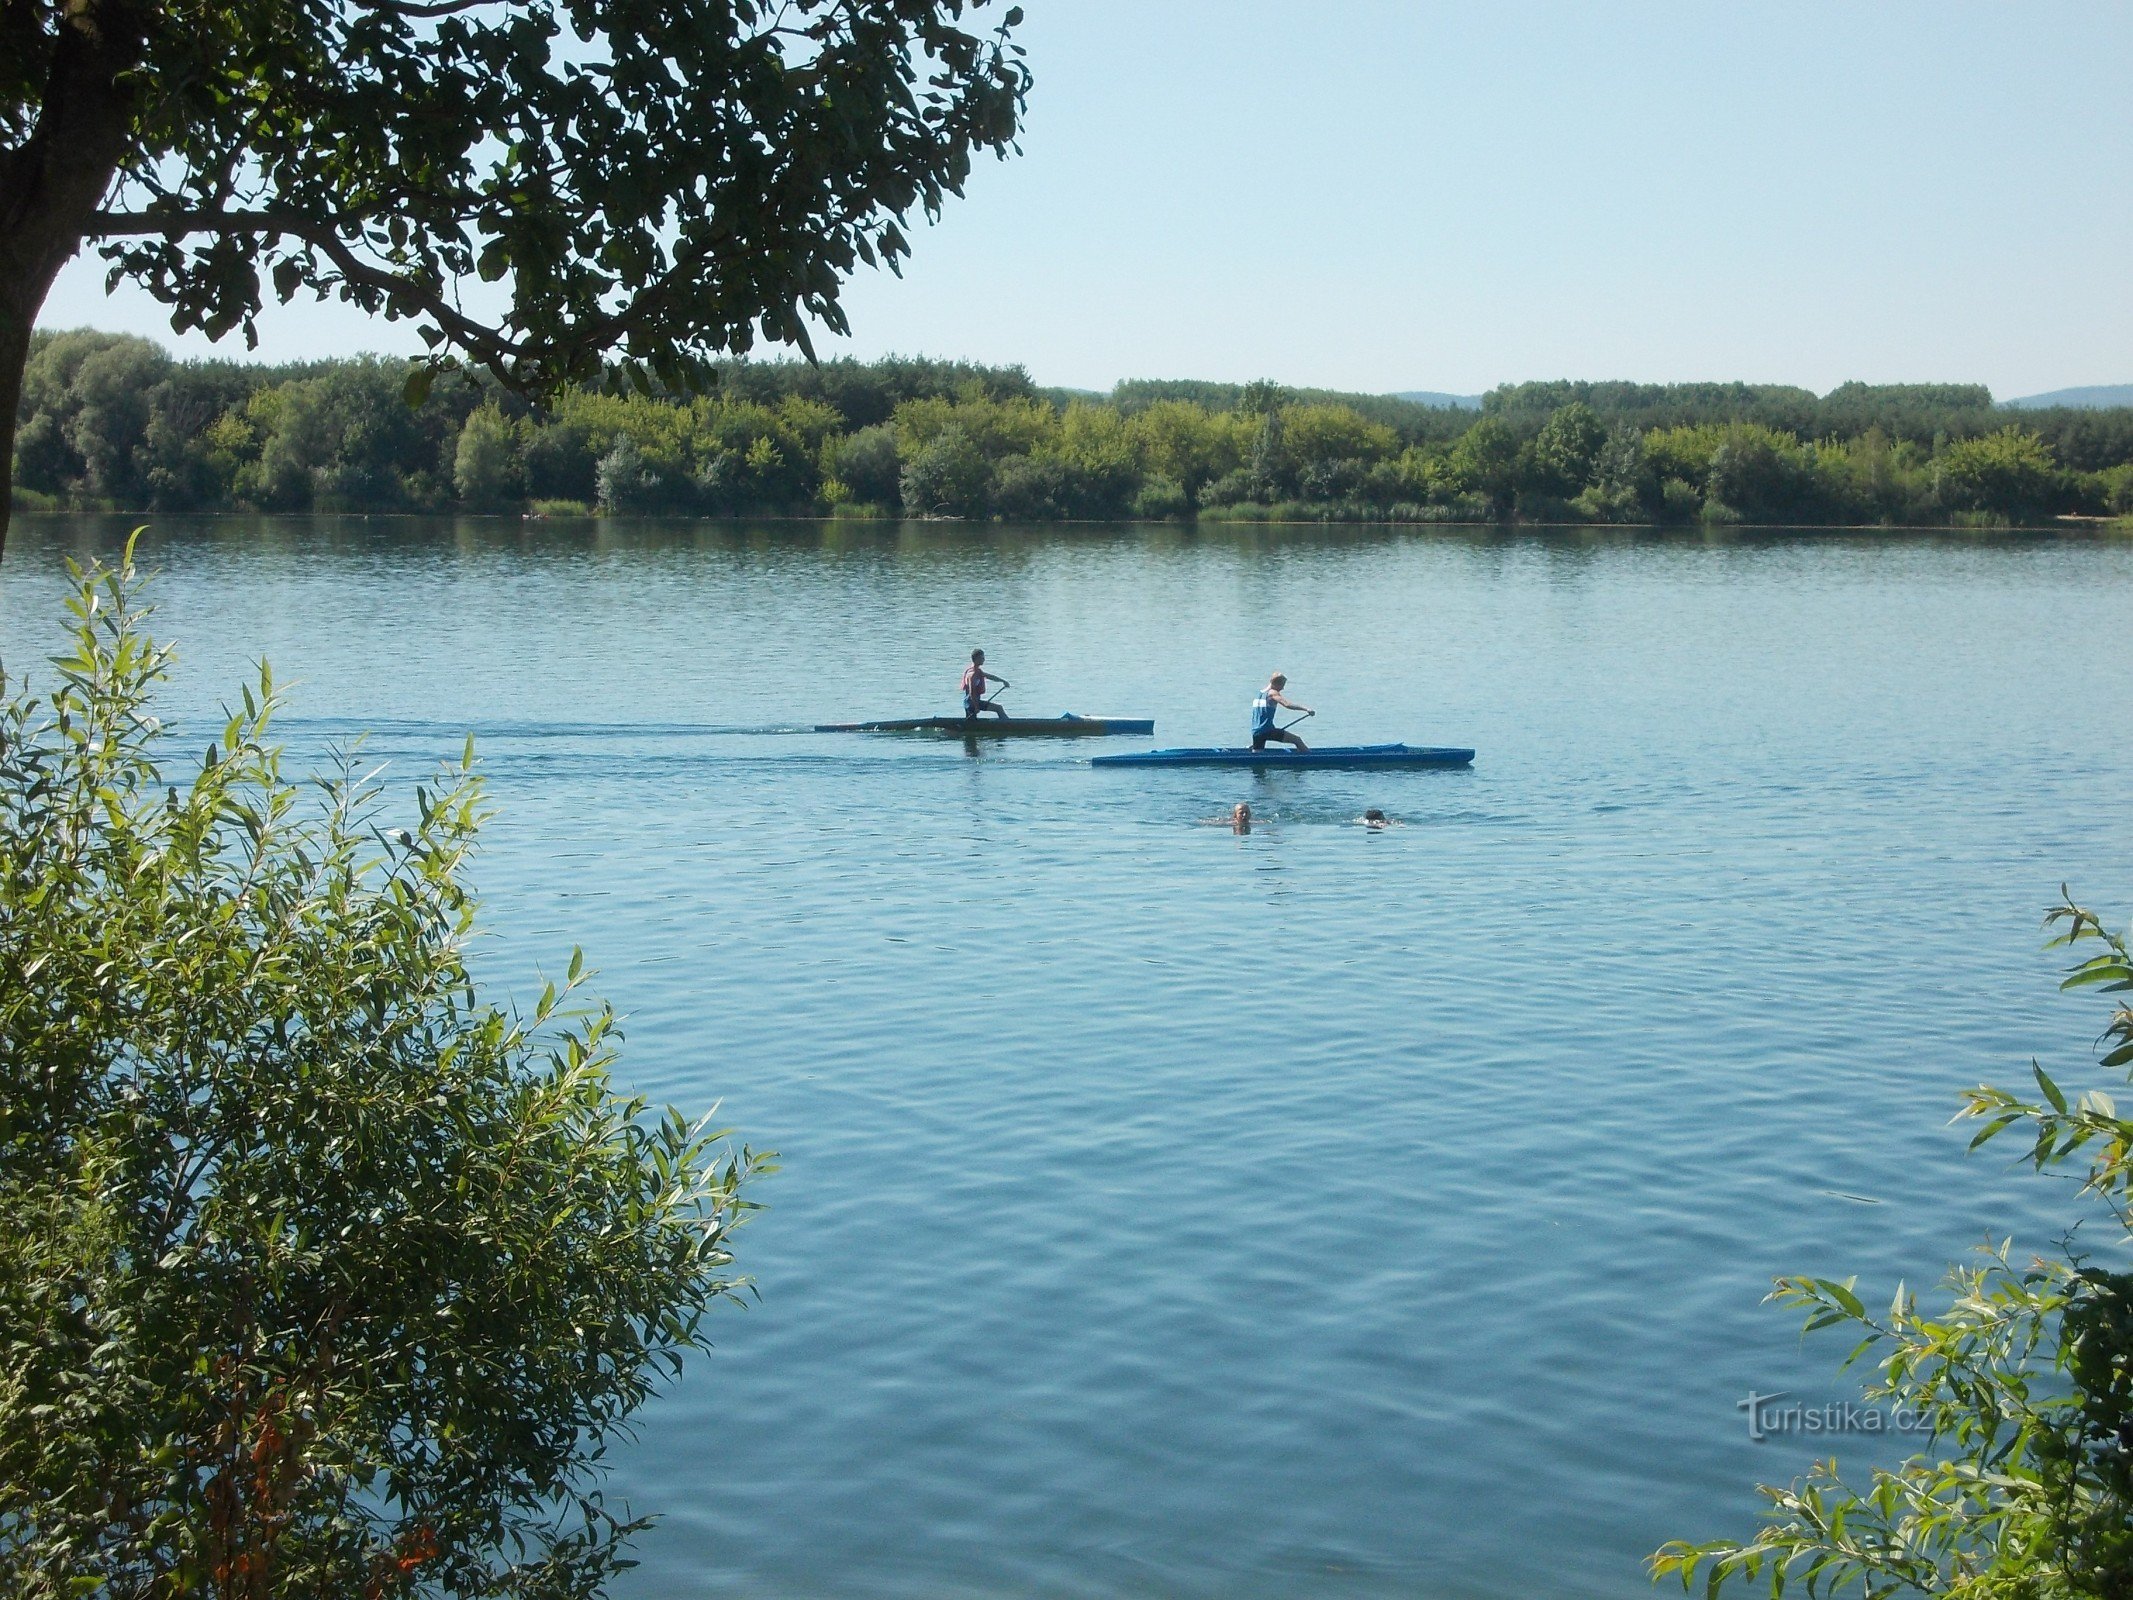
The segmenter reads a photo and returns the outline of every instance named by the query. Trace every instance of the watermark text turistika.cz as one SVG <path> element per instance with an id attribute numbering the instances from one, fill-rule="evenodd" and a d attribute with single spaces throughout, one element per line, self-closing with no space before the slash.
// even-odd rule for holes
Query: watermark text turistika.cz
<path id="1" fill-rule="evenodd" d="M 1827 1434 L 1846 1433 L 1885 1434 L 1929 1431 L 1930 1423 L 1924 1412 L 1908 1407 L 1879 1408 L 1849 1401 L 1811 1405 L 1795 1400 L 1788 1402 L 1787 1392 L 1763 1394 L 1752 1390 L 1735 1408 L 1746 1413 L 1750 1441 L 1761 1442 L 1773 1434 Z"/>

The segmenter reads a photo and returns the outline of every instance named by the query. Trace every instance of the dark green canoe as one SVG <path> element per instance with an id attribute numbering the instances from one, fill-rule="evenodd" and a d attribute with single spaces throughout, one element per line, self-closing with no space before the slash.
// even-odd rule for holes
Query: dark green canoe
<path id="1" fill-rule="evenodd" d="M 1068 714 L 1052 719 L 931 717 L 814 725 L 815 732 L 923 733 L 964 738 L 1145 736 L 1153 734 L 1153 719 L 1101 718 Z"/>

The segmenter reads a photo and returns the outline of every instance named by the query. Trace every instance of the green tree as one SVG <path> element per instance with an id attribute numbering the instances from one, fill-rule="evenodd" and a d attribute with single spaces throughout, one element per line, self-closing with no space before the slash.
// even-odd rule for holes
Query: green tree
<path id="1" fill-rule="evenodd" d="M 1819 509 L 1812 468 L 1796 437 L 1754 424 L 1739 424 L 1727 428 L 1711 457 L 1705 487 L 1705 511 L 1753 521 L 1813 520 Z"/>
<path id="2" fill-rule="evenodd" d="M 818 487 L 821 429 L 810 424 L 810 415 L 827 411 L 811 402 L 789 400 L 778 408 L 746 403 L 703 403 L 696 408 L 697 490 L 702 509 L 718 514 L 797 510 L 812 504 Z"/>
<path id="3" fill-rule="evenodd" d="M 1294 404 L 1281 411 L 1281 435 L 1285 482 L 1307 499 L 1325 501 L 1341 499 L 1354 492 L 1368 467 L 1398 453 L 1398 436 L 1389 428 L 1370 421 L 1349 406 L 1324 404 Z"/>
<path id="4" fill-rule="evenodd" d="M 729 1246 L 760 1158 L 612 1090 L 613 1015 L 580 997 L 581 959 L 523 1015 L 482 999 L 465 959 L 477 907 L 463 880 L 483 806 L 471 754 L 419 793 L 411 827 L 386 826 L 379 794 L 345 768 L 311 789 L 286 779 L 268 733 L 276 698 L 266 669 L 201 757 L 179 756 L 151 712 L 170 657 L 147 636 L 129 568 L 78 574 L 72 643 L 46 696 L 0 682 L 0 1588 L 36 1600 L 73 1595 L 596 1595 L 638 1523 L 613 1516 L 599 1494 L 602 1448 L 703 1338 L 704 1313 L 739 1290 Z"/>
<path id="5" fill-rule="evenodd" d="M 653 510 L 659 507 L 664 486 L 660 475 L 646 460 L 634 437 L 623 433 L 600 460 L 597 472 L 597 498 L 602 508 L 609 512 L 631 512 Z"/>
<path id="6" fill-rule="evenodd" d="M 592 502 L 598 498 L 597 470 L 600 457 L 592 441 L 592 430 L 584 419 L 565 416 L 530 422 L 523 455 L 527 494 L 534 499 Z"/>
<path id="7" fill-rule="evenodd" d="M 2113 514 L 2122 517 L 2133 513 L 2133 461 L 2113 466 L 2098 474 L 2100 494 L 2107 509 Z"/>
<path id="8" fill-rule="evenodd" d="M 186 510 L 210 508 L 226 503 L 235 471 L 218 448 L 216 429 L 243 384 L 230 363 L 176 365 L 150 390 L 150 417 L 146 434 L 148 504 L 152 509 Z"/>
<path id="9" fill-rule="evenodd" d="M 1521 443 L 1515 430 L 1500 418 L 1490 414 L 1477 421 L 1454 445 L 1447 463 L 1448 476 L 1459 488 L 1484 497 L 1495 516 L 1508 512 L 1515 489 Z"/>
<path id="10" fill-rule="evenodd" d="M 1245 465 L 1255 431 L 1240 413 L 1212 413 L 1195 404 L 1172 400 L 1157 401 L 1129 418 L 1128 431 L 1141 466 L 1152 476 L 1170 481 L 1181 489 L 1190 505 L 1196 503 L 1204 486 Z"/>
<path id="11" fill-rule="evenodd" d="M 1590 484 L 1574 503 L 1585 514 L 1603 522 L 1631 522 L 1649 520 L 1658 510 L 1659 486 L 1647 456 L 1642 436 L 1633 427 L 1619 426 L 1607 435 L 1594 460 Z"/>
<path id="12" fill-rule="evenodd" d="M 1188 517 L 1193 509 L 1193 499 L 1178 482 L 1165 476 L 1152 475 L 1145 479 L 1134 493 L 1126 509 L 1133 518 L 1144 520 L 1161 520 Z"/>
<path id="13" fill-rule="evenodd" d="M 2039 437 L 2019 427 L 2007 427 L 1984 437 L 1955 441 L 1938 458 L 1944 500 L 1955 509 L 1982 511 L 2017 518 L 2045 515 L 2054 507 L 2059 491 L 2059 468 L 2049 447 Z"/>
<path id="14" fill-rule="evenodd" d="M 1662 480 L 1672 479 L 1693 485 L 1702 485 L 1708 480 L 1713 459 L 1727 437 L 1727 428 L 1714 422 L 1651 429 L 1642 437 L 1647 459 L 1656 476 Z"/>
<path id="15" fill-rule="evenodd" d="M 471 411 L 461 430 L 454 452 L 453 481 L 458 497 L 467 506 L 479 509 L 499 509 L 517 505 L 524 498 L 526 475 L 519 428 L 491 404 Z"/>
<path id="16" fill-rule="evenodd" d="M 373 358 L 327 364 L 316 376 L 286 381 L 255 393 L 245 408 L 260 445 L 256 463 L 238 478 L 242 497 L 270 509 L 392 510 L 431 505 L 444 499 L 443 480 L 451 470 L 450 443 L 456 441 L 458 417 L 440 408 L 411 409 L 402 399 L 399 369 L 391 363 Z"/>
<path id="17" fill-rule="evenodd" d="M 1141 477 L 1136 444 L 1126 421 L 1115 408 L 1077 400 L 1067 406 L 1060 418 L 1056 438 L 1040 446 L 1034 455 L 1055 463 L 1059 489 L 1055 497 L 1063 517 L 1084 520 L 1103 520 L 1124 516 Z"/>
<path id="18" fill-rule="evenodd" d="M 901 403 L 893 413 L 899 448 L 907 459 L 952 428 L 989 459 L 1029 452 L 1057 436 L 1060 415 L 1046 402 L 1034 397 L 999 398 L 980 392 L 974 386 L 955 396 L 925 396 Z"/>
<path id="19" fill-rule="evenodd" d="M 1010 520 L 1068 520 L 1076 515 L 1075 507 L 1083 492 L 1082 474 L 1069 462 L 1054 454 L 1038 456 L 1020 455 L 1006 457 L 993 465 L 988 496 L 989 508 Z"/>
<path id="20" fill-rule="evenodd" d="M 111 503 L 123 509 L 138 509 L 145 503 L 151 454 L 148 441 L 153 393 L 172 371 L 170 357 L 147 340 L 80 330 L 43 338 L 26 366 L 22 385 L 19 471 L 24 485 L 49 493 Z"/>
<path id="21" fill-rule="evenodd" d="M 1257 416 L 1258 427 L 1244 471 L 1251 499 L 1270 503 L 1294 490 L 1294 478 L 1290 457 L 1286 447 L 1283 409 L 1275 406 L 1258 412 L 1239 407 L 1240 413 L 1248 417 Z M 1271 387 L 1256 383 L 1247 387 L 1247 398 L 1253 398 L 1253 391 Z"/>
<path id="22" fill-rule="evenodd" d="M 1028 84 L 1009 11 L 989 34 L 962 25 L 986 0 L 76 0 L 10 0 L 0 21 L 0 462 L 8 459 L 29 333 L 56 273 L 87 241 L 171 308 L 178 328 L 249 332 L 265 295 L 328 294 L 419 325 L 434 367 L 467 360 L 529 395 L 599 378 L 611 350 L 635 381 L 707 387 L 721 353 L 745 351 L 757 335 L 807 347 L 809 321 L 844 332 L 838 285 L 859 262 L 896 264 L 913 207 L 932 215 L 965 181 L 974 151 L 1011 149 Z"/>
<path id="23" fill-rule="evenodd" d="M 859 429 L 834 443 L 828 455 L 827 470 L 854 502 L 893 507 L 901 502 L 902 462 L 894 428 L 883 423 Z"/>
<path id="24" fill-rule="evenodd" d="M 1806 1329 L 1841 1328 L 1858 1339 L 1846 1364 L 1877 1353 L 1878 1375 L 1866 1394 L 1919 1414 L 1930 1425 L 1930 1447 L 1893 1469 L 1875 1469 L 1866 1487 L 1852 1487 L 1829 1460 L 1791 1487 L 1764 1487 L 1772 1508 L 1762 1534 L 1745 1543 L 1671 1544 L 1652 1557 L 1655 1575 L 1678 1574 L 1686 1587 L 1701 1573 L 1713 1595 L 1737 1580 L 1778 1595 L 1795 1585 L 1818 1597 L 1854 1585 L 1867 1600 L 1911 1594 L 1982 1600 L 2116 1600 L 2133 1592 L 2133 1273 L 2109 1270 L 2075 1247 L 2071 1233 L 2059 1254 L 2018 1264 L 2005 1243 L 1950 1275 L 1946 1303 L 1928 1311 L 1902 1287 L 1885 1313 L 1868 1310 L 1851 1281 L 1781 1278 L 1772 1298 L 1807 1311 Z M 2018 1129 L 2040 1174 L 2085 1165 L 2080 1192 L 2098 1202 L 2119 1246 L 2133 1233 L 2133 1126 L 2102 1086 L 2073 1095 L 2036 1065 L 2034 1095 L 1984 1085 L 1965 1094 L 1961 1116 L 1979 1125 L 1972 1149 Z M 2102 946 L 2072 969 L 2063 986 L 2133 992 L 2133 949 L 2071 901 L 2052 912 L 2057 947 Z M 2133 1005 L 2120 1002 L 2105 1027 L 2100 1067 L 2117 1079 L 2133 1073 Z"/>
<path id="25" fill-rule="evenodd" d="M 902 471 L 901 488 L 904 508 L 912 516 L 983 517 L 989 509 L 994 468 L 983 451 L 960 427 L 950 425 L 909 456 Z"/>
<path id="26" fill-rule="evenodd" d="M 1593 482 L 1608 432 L 1595 413 L 1581 401 L 1572 401 L 1554 410 L 1531 441 L 1525 477 L 1531 487 L 1546 495 L 1567 498 L 1577 495 Z"/>
<path id="27" fill-rule="evenodd" d="M 1850 441 L 1825 441 L 1816 447 L 1817 471 L 1828 482 L 1830 499 L 1844 510 L 1849 520 L 1895 522 L 1925 520 L 1934 508 L 1929 503 L 1933 492 L 1930 474 L 1922 470 L 1923 452 L 1910 441 L 1893 441 L 1880 427 L 1870 427 Z"/>
<path id="28" fill-rule="evenodd" d="M 337 449 L 317 381 L 283 384 L 255 394 L 246 407 L 246 418 L 257 444 L 256 456 L 239 473 L 236 486 L 242 498 L 270 510 L 300 510 L 310 508 L 320 473 L 328 467 Z"/>

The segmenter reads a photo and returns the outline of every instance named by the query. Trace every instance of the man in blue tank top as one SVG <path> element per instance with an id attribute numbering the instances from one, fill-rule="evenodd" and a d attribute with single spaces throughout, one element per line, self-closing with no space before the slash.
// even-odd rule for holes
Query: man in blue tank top
<path id="1" fill-rule="evenodd" d="M 1276 725 L 1277 708 L 1296 710 L 1306 716 L 1315 715 L 1311 708 L 1290 700 L 1283 693 L 1287 681 L 1285 675 L 1277 672 L 1254 700 L 1252 712 L 1252 751 L 1262 751 L 1270 740 L 1291 746 L 1298 750 L 1307 750 L 1308 746 L 1301 737 Z"/>

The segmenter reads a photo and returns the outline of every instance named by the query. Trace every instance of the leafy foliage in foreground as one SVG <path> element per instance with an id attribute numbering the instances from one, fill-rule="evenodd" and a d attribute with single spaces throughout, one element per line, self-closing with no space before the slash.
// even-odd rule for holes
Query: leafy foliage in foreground
<path id="1" fill-rule="evenodd" d="M 1763 1489 L 1772 1507 L 1763 1533 L 1747 1543 L 1671 1544 L 1653 1556 L 1655 1576 L 1677 1574 L 1688 1587 L 1700 1570 L 1712 1595 L 1737 1578 L 1781 1595 L 1790 1585 L 1821 1594 L 1962 1596 L 1967 1600 L 2121 1600 L 2133 1592 L 2133 1273 L 2103 1269 L 2068 1246 L 2059 1256 L 2019 1265 L 2005 1243 L 1950 1276 L 1947 1303 L 1929 1310 L 1900 1288 L 1886 1314 L 1869 1312 L 1848 1280 L 1781 1279 L 1772 1298 L 1807 1311 L 1806 1328 L 1848 1327 L 1860 1336 L 1846 1364 L 1875 1353 L 1879 1371 L 1867 1395 L 1915 1410 L 1931 1424 L 1929 1447 L 1893 1470 L 1876 1470 L 1864 1489 L 1846 1484 L 1832 1459 L 1791 1487 Z M 1962 1117 L 1981 1122 L 1973 1149 L 2015 1129 L 2033 1138 L 2029 1161 L 2041 1173 L 2086 1163 L 2080 1191 L 2101 1201 L 2124 1236 L 2133 1232 L 2133 1127 L 2101 1087 L 2071 1097 L 2040 1067 L 2034 1067 L 2036 1096 L 1983 1085 L 1965 1094 Z M 2064 986 L 2133 992 L 2133 950 L 2071 900 L 2052 912 L 2056 947 L 2103 946 L 2073 969 Z M 2104 1029 L 2101 1067 L 2133 1069 L 2133 1005 L 2120 1003 Z"/>
<path id="2" fill-rule="evenodd" d="M 0 146 L 23 159 L 0 165 L 0 197 L 33 188 L 52 136 L 88 125 L 107 164 L 92 185 L 92 210 L 37 218 L 72 247 L 85 235 L 113 268 L 171 307 L 179 329 L 250 330 L 267 297 L 332 296 L 417 326 L 431 352 L 424 373 L 473 363 L 521 393 L 540 394 L 601 377 L 611 351 L 630 380 L 687 388 L 707 380 L 718 359 L 761 338 L 809 348 L 809 323 L 845 332 L 841 284 L 861 263 L 897 267 L 912 212 L 934 218 L 967 181 L 974 156 L 1012 151 L 1030 78 L 1015 42 L 1019 8 L 984 15 L 992 0 L 451 0 L 447 3 L 142 4 L 140 0 L 77 0 L 71 5 L 10 8 L 22 70 L 0 73 Z M 97 99 L 92 89 L 111 73 L 130 91 Z M 496 285 L 494 312 L 466 289 Z"/>
<path id="3" fill-rule="evenodd" d="M 462 877 L 482 811 L 471 755 L 418 796 L 419 823 L 401 832 L 378 827 L 379 790 L 346 769 L 305 800 L 266 741 L 275 695 L 266 669 L 202 757 L 179 758 L 150 709 L 170 657 L 147 636 L 130 568 L 77 572 L 72 641 L 47 699 L 0 680 L 0 1587 L 15 1595 L 594 1595 L 637 1523 L 604 1507 L 596 1481 L 604 1444 L 703 1338 L 704 1312 L 741 1291 L 728 1245 L 760 1158 L 611 1090 L 614 1016 L 575 999 L 581 962 L 523 1018 L 479 1000 L 463 956 L 476 908 Z"/>

